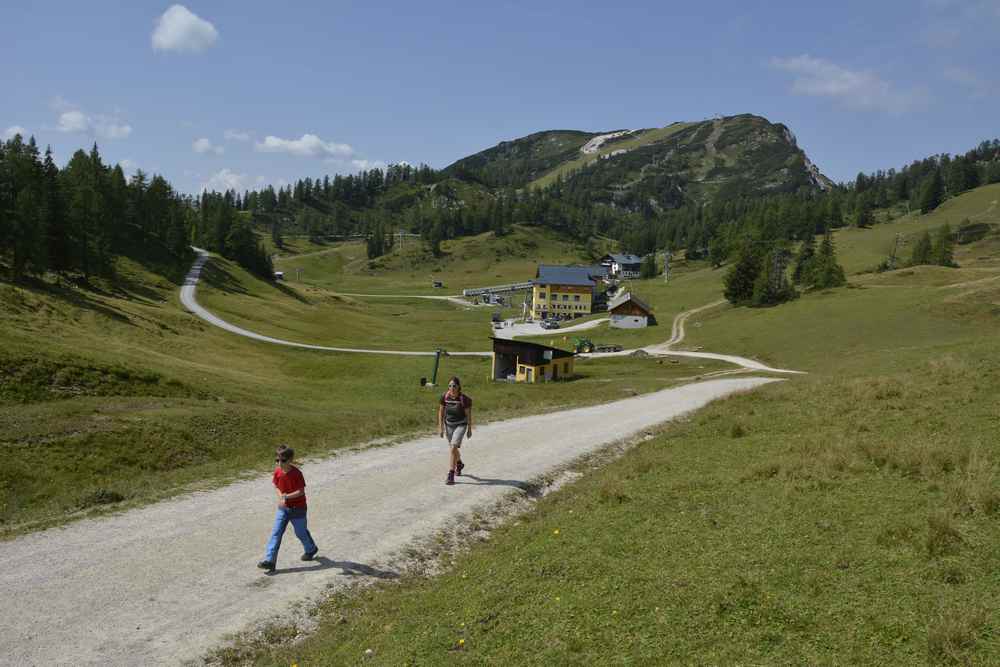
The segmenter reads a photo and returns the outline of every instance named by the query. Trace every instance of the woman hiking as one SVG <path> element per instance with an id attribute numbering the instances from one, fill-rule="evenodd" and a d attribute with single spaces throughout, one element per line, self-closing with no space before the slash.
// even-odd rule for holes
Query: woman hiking
<path id="1" fill-rule="evenodd" d="M 438 427 L 440 436 L 447 438 L 450 448 L 450 466 L 445 484 L 454 485 L 456 475 L 461 475 L 464 465 L 461 459 L 460 450 L 462 442 L 465 437 L 472 438 L 472 399 L 461 392 L 461 382 L 457 376 L 449 379 L 448 390 L 441 396 L 438 413 Z"/>

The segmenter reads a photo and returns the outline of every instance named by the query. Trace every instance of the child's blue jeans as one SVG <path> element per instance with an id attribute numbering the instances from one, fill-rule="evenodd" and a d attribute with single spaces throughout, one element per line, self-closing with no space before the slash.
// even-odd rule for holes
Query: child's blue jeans
<path id="1" fill-rule="evenodd" d="M 275 563 L 283 535 L 290 521 L 296 536 L 302 543 L 306 554 L 315 552 L 317 548 L 307 528 L 307 508 L 292 508 L 278 507 L 272 532 L 266 548 L 265 561 Z"/>

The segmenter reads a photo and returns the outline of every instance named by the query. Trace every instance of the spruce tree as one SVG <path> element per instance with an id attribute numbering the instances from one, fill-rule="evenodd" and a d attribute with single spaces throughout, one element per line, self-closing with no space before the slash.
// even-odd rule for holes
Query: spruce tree
<path id="1" fill-rule="evenodd" d="M 940 266 L 953 267 L 957 266 L 954 259 L 954 240 L 950 224 L 945 224 L 935 233 L 931 258 L 933 263 Z"/>
<path id="2" fill-rule="evenodd" d="M 935 168 L 932 174 L 925 179 L 921 187 L 919 204 L 921 213 L 925 214 L 930 212 L 937 208 L 942 201 L 944 192 L 944 187 L 940 168 Z"/>
<path id="3" fill-rule="evenodd" d="M 724 297 L 736 306 L 750 303 L 753 297 L 755 282 L 761 271 L 762 256 L 758 249 L 760 245 L 752 239 L 743 240 L 736 260 L 724 278 Z"/>
<path id="4" fill-rule="evenodd" d="M 795 265 L 793 269 L 792 279 L 794 284 L 800 285 L 807 281 L 811 274 L 816 253 L 815 237 L 810 233 L 803 242 L 796 259 Z"/>
<path id="5" fill-rule="evenodd" d="M 797 297 L 798 295 L 794 288 L 789 282 L 786 275 L 787 252 L 784 248 L 778 247 L 769 252 L 763 259 L 760 265 L 760 270 L 754 281 L 750 305 L 758 307 L 777 305 Z"/>
<path id="6" fill-rule="evenodd" d="M 818 250 L 811 273 L 811 282 L 813 287 L 817 289 L 823 289 L 842 286 L 846 283 L 846 277 L 843 269 L 837 261 L 831 232 L 828 229 Z"/>
<path id="7" fill-rule="evenodd" d="M 648 279 L 653 278 L 658 274 L 657 264 L 654 252 L 644 257 L 640 266 L 640 279 Z"/>
<path id="8" fill-rule="evenodd" d="M 859 205 L 855 215 L 854 224 L 857 228 L 866 229 L 870 227 L 873 223 L 874 219 L 871 206 L 867 201 L 862 201 Z"/>
<path id="9" fill-rule="evenodd" d="M 925 231 L 918 239 L 913 248 L 910 263 L 911 266 L 930 264 L 932 262 L 933 248 L 931 237 L 929 232 Z"/>
<path id="10" fill-rule="evenodd" d="M 66 224 L 63 194 L 59 185 L 59 172 L 53 158 L 50 146 L 46 151 L 43 166 L 43 196 L 46 233 L 47 257 L 50 270 L 62 273 L 71 267 L 71 255 L 69 245 L 69 231 Z"/>

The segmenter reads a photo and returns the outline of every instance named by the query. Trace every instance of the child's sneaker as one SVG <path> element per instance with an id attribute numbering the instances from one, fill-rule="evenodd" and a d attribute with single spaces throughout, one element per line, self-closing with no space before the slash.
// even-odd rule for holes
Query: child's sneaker
<path id="1" fill-rule="evenodd" d="M 272 573 L 275 569 L 275 563 L 271 561 L 263 560 L 257 563 L 257 567 L 261 569 Z"/>
<path id="2" fill-rule="evenodd" d="M 309 561 L 313 560 L 318 552 L 318 548 L 312 551 L 304 553 L 301 557 L 301 561 Z"/>
<path id="3" fill-rule="evenodd" d="M 454 485 L 455 483 L 455 475 L 454 471 L 449 471 L 447 476 L 446 483 L 448 485 Z"/>
<path id="4" fill-rule="evenodd" d="M 465 467 L 464 463 L 460 460 L 457 465 L 456 472 L 457 475 L 460 476 L 462 475 L 462 471 Z"/>

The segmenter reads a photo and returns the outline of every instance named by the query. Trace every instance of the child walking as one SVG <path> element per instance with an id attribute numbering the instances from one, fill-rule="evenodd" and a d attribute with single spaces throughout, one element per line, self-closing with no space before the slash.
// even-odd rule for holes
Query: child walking
<path id="1" fill-rule="evenodd" d="M 301 560 L 311 561 L 317 553 L 318 549 L 307 527 L 307 508 L 304 477 L 300 469 L 292 465 L 294 450 L 281 444 L 277 449 L 275 461 L 277 465 L 272 478 L 278 498 L 277 512 L 272 532 L 267 545 L 264 559 L 258 563 L 257 567 L 270 572 L 275 570 L 276 560 L 283 536 L 288 524 L 292 524 L 296 537 L 302 542 L 304 550 Z"/>

